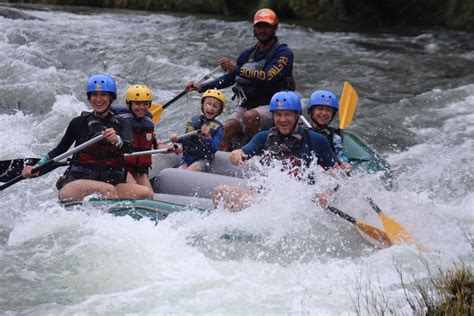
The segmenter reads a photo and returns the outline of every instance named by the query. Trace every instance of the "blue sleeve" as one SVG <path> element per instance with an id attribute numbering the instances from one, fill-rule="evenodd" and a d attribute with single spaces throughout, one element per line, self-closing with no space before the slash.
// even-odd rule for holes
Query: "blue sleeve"
<path id="1" fill-rule="evenodd" d="M 203 92 L 209 89 L 214 89 L 214 88 L 218 89 L 222 89 L 230 86 L 234 84 L 235 82 L 235 73 L 230 73 L 226 72 L 225 74 L 218 78 L 214 80 L 204 84 L 203 83 L 199 92 Z"/>
<path id="2" fill-rule="evenodd" d="M 270 60 L 266 64 L 262 70 L 248 69 L 240 66 L 236 66 L 236 73 L 241 77 L 249 80 L 253 82 L 257 85 L 271 85 L 275 82 L 280 80 L 284 77 L 288 76 L 292 73 L 293 63 L 293 53 L 286 45 L 282 44 L 276 51 Z"/>
<path id="3" fill-rule="evenodd" d="M 268 129 L 267 131 L 263 131 L 258 133 L 245 145 L 240 149 L 249 157 L 247 158 L 249 158 L 253 156 L 261 154 L 264 148 L 265 143 L 268 137 Z"/>
<path id="4" fill-rule="evenodd" d="M 214 136 L 209 139 L 205 139 L 204 137 L 204 142 L 208 147 L 211 151 L 213 153 L 217 152 L 218 149 L 222 140 L 223 132 L 223 127 L 221 126 L 216 132 Z"/>
<path id="5" fill-rule="evenodd" d="M 318 164 L 322 166 L 322 167 L 326 169 L 333 166 L 337 161 L 336 157 L 330 147 L 329 143 L 325 137 L 313 131 L 310 131 L 311 143 L 313 147 L 312 150 L 318 159 Z"/>
<path id="6" fill-rule="evenodd" d="M 334 133 L 333 138 L 333 143 L 335 151 L 335 154 L 338 159 L 339 162 L 348 162 L 349 160 L 343 153 L 343 140 L 341 136 L 336 133 Z"/>

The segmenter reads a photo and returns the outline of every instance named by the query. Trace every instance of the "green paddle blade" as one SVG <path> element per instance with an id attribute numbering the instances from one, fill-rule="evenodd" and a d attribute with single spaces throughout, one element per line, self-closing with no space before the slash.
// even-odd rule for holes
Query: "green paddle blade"
<path id="1" fill-rule="evenodd" d="M 348 81 L 344 82 L 342 94 L 339 107 L 339 111 L 340 129 L 346 129 L 350 124 L 353 118 L 358 100 L 358 96 L 356 91 L 350 84 Z"/>

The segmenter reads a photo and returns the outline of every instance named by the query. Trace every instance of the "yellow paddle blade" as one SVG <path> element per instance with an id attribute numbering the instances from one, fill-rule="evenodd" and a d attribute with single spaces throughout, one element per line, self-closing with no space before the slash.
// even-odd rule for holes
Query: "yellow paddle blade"
<path id="1" fill-rule="evenodd" d="M 339 107 L 339 111 L 340 129 L 346 129 L 350 124 L 353 118 L 358 100 L 358 96 L 354 88 L 350 84 L 348 81 L 344 82 L 342 94 Z"/>
<path id="2" fill-rule="evenodd" d="M 152 119 L 154 124 L 156 125 L 160 118 L 164 110 L 163 106 L 160 104 L 152 104 L 149 109 L 149 110 L 153 117 Z"/>
<path id="3" fill-rule="evenodd" d="M 357 228 L 361 230 L 364 233 L 375 240 L 381 243 L 385 246 L 388 247 L 392 245 L 394 245 L 393 244 L 388 235 L 382 230 L 367 224 L 358 220 L 357 219 L 356 224 Z"/>
<path id="4" fill-rule="evenodd" d="M 416 243 L 410 235 L 399 223 L 392 219 L 382 212 L 380 212 L 379 215 L 383 226 L 387 234 L 390 239 L 394 244 L 398 244 L 402 243 L 411 244 Z"/>

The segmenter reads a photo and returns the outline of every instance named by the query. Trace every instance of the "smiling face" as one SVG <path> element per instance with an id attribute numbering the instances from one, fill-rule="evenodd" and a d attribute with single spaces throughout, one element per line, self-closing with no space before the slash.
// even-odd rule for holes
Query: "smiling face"
<path id="1" fill-rule="evenodd" d="M 311 117 L 313 122 L 320 126 L 324 127 L 328 125 L 332 121 L 335 111 L 336 110 L 328 106 L 326 106 L 320 105 L 322 106 L 316 106 L 312 109 L 312 113 Z"/>
<path id="2" fill-rule="evenodd" d="M 289 135 L 293 132 L 295 128 L 299 118 L 299 114 L 297 111 L 287 110 L 277 110 L 273 112 L 273 118 L 275 126 L 282 135 Z"/>
<path id="3" fill-rule="evenodd" d="M 254 25 L 254 34 L 258 41 L 263 43 L 265 44 L 270 42 L 275 35 L 277 27 L 278 26 L 272 26 L 271 24 L 263 22 L 259 22 Z"/>
<path id="4" fill-rule="evenodd" d="M 131 111 L 136 117 L 141 118 L 145 117 L 151 104 L 151 102 L 147 101 L 130 101 L 130 109 Z"/>
<path id="5" fill-rule="evenodd" d="M 108 114 L 108 111 L 112 101 L 112 96 L 110 93 L 106 92 L 96 91 L 97 92 L 92 92 L 90 95 L 90 101 L 91 105 L 93 108 L 94 112 L 100 116 L 104 116 Z"/>
<path id="6" fill-rule="evenodd" d="M 203 99 L 202 111 L 204 115 L 207 119 L 214 119 L 218 114 L 219 116 L 222 104 L 222 102 L 221 101 L 213 97 L 207 97 Z"/>

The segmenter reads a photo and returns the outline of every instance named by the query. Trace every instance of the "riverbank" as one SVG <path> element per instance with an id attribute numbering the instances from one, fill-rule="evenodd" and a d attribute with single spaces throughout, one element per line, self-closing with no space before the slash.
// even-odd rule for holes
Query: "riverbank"
<path id="1" fill-rule="evenodd" d="M 153 11 L 179 12 L 233 16 L 244 16 L 250 18 L 259 7 L 269 7 L 275 10 L 282 19 L 292 19 L 336 23 L 347 23 L 357 27 L 391 27 L 395 26 L 440 27 L 468 31 L 474 31 L 474 2 L 467 0 L 428 0 L 413 2 L 408 0 L 375 2 L 373 1 L 343 0 L 326 1 L 320 0 L 316 1 L 300 0 L 262 0 L 256 1 L 244 0 L 240 1 L 220 0 L 90 0 L 83 1 L 72 0 L 35 0 L 31 1 L 6 1 L 10 3 L 33 3 L 55 5 L 88 6 L 95 7 Z"/>

